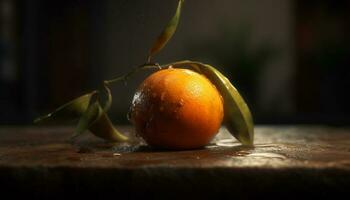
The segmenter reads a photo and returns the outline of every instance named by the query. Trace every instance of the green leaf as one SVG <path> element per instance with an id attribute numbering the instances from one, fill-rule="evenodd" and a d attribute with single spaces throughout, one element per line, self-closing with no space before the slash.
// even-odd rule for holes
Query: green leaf
<path id="1" fill-rule="evenodd" d="M 54 111 L 46 115 L 40 117 L 34 120 L 34 123 L 38 123 L 52 118 L 60 118 L 67 117 L 71 119 L 77 118 L 79 117 L 85 112 L 88 107 L 90 103 L 91 98 L 95 95 L 96 95 L 96 91 L 93 91 L 93 92 L 86 94 L 75 99 L 61 106 Z"/>
<path id="2" fill-rule="evenodd" d="M 103 107 L 104 112 L 107 112 L 110 108 L 112 104 L 112 96 L 110 88 L 109 89 L 108 84 L 105 80 L 104 82 L 104 89 L 107 96 L 107 99 L 104 105 L 104 109 Z"/>
<path id="3" fill-rule="evenodd" d="M 128 138 L 116 129 L 106 113 L 103 110 L 100 105 L 99 103 L 98 105 L 98 115 L 97 119 L 93 122 L 89 128 L 90 131 L 96 136 L 111 142 L 123 142 L 128 140 Z"/>
<path id="4" fill-rule="evenodd" d="M 235 87 L 232 84 L 223 74 L 214 67 L 209 65 L 198 62 L 188 61 L 181 61 L 161 66 L 164 67 L 170 66 L 175 67 L 187 67 L 189 66 L 200 73 L 204 74 L 216 87 L 218 89 L 224 100 L 224 124 L 233 136 L 244 145 L 253 145 L 254 141 L 254 125 L 251 113 L 246 103 Z"/>
<path id="5" fill-rule="evenodd" d="M 97 101 L 92 104 L 89 107 L 80 119 L 75 131 L 74 135 L 70 139 L 74 139 L 81 135 L 88 130 L 94 135 L 107 141 L 112 142 L 123 142 L 128 140 L 128 137 L 127 137 L 117 130 L 113 125 L 107 114 L 105 112 L 98 101 Z"/>
<path id="6" fill-rule="evenodd" d="M 163 49 L 163 48 L 171 38 L 175 32 L 177 28 L 179 22 L 183 0 L 179 0 L 177 8 L 175 14 L 165 27 L 161 33 L 157 38 L 149 52 L 149 62 L 151 58 L 151 57 L 158 53 L 159 51 Z"/>
<path id="7" fill-rule="evenodd" d="M 75 139 L 77 137 L 82 134 L 91 127 L 91 125 L 101 117 L 103 111 L 99 105 L 98 101 L 96 101 L 88 107 L 88 109 L 84 112 L 79 121 L 74 134 L 71 138 L 71 139 Z"/>

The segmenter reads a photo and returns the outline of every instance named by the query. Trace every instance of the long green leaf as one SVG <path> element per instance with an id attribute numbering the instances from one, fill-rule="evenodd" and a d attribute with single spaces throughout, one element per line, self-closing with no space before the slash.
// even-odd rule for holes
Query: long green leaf
<path id="1" fill-rule="evenodd" d="M 175 32 L 177 28 L 179 22 L 181 11 L 182 4 L 184 0 L 179 0 L 177 8 L 175 14 L 168 23 L 165 27 L 161 33 L 157 38 L 149 52 L 149 59 L 163 49 L 163 48 L 171 38 Z"/>
<path id="2" fill-rule="evenodd" d="M 254 125 L 251 113 L 247 105 L 242 97 L 237 90 L 227 78 L 220 72 L 215 68 L 209 65 L 198 62 L 188 61 L 181 61 L 161 66 L 164 67 L 170 66 L 175 67 L 191 67 L 195 70 L 205 75 L 217 88 L 221 94 L 224 100 L 224 124 L 233 136 L 244 145 L 253 145 L 254 139 Z"/>
<path id="3" fill-rule="evenodd" d="M 47 120 L 51 118 L 60 118 L 67 117 L 71 119 L 77 118 L 81 116 L 86 110 L 88 107 L 90 103 L 91 98 L 96 94 L 96 91 L 91 92 L 93 93 L 89 93 L 81 96 L 61 106 L 54 111 L 46 115 L 40 117 L 34 120 L 34 123 L 38 123 Z"/>
<path id="4" fill-rule="evenodd" d="M 98 100 L 92 103 L 91 102 L 93 96 L 97 95 L 97 91 L 81 96 L 61 106 L 51 113 L 44 116 L 38 118 L 33 121 L 36 123 L 41 122 L 51 118 L 64 117 L 72 119 L 73 118 L 80 118 L 74 133 L 71 139 L 74 139 L 88 130 L 96 136 L 111 142 L 120 142 L 127 141 L 128 137 L 125 136 L 116 129 L 114 127 L 106 112 L 110 108 L 112 99 L 111 91 L 106 84 L 105 87 L 107 98 L 103 110 Z"/>

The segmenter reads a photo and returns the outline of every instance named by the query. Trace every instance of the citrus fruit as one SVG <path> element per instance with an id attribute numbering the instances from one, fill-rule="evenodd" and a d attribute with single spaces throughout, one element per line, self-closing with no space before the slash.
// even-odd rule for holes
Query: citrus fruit
<path id="1" fill-rule="evenodd" d="M 217 134 L 222 122 L 224 113 L 222 97 L 214 85 L 204 76 L 191 70 L 170 68 L 160 70 L 147 77 L 139 87 L 134 95 L 130 111 L 130 121 L 134 124 L 137 134 L 141 136 L 149 145 L 169 149 L 190 149 L 205 146 Z"/>

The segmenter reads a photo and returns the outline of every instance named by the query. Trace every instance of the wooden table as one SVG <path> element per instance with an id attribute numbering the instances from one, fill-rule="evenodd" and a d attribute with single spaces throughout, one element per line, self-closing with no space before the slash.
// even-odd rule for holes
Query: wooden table
<path id="1" fill-rule="evenodd" d="M 116 198 L 123 195 L 129 198 L 147 197 L 160 198 L 173 198 L 188 197 L 215 198 L 228 195 L 234 197 L 244 198 L 259 197 L 294 198 L 304 194 L 310 197 L 331 197 L 336 194 L 346 194 L 350 188 L 350 129 L 321 126 L 257 126 L 255 130 L 256 134 L 255 147 L 246 147 L 239 144 L 223 129 L 210 145 L 202 149 L 183 151 L 168 151 L 153 149 L 139 141 L 132 144 L 108 144 L 88 133 L 73 144 L 67 142 L 67 138 L 72 134 L 73 129 L 69 127 L 0 127 L 0 180 L 2 195 L 8 193 L 14 196 L 20 195 L 59 199 L 69 196 L 82 198 L 112 195 Z M 129 127 L 120 127 L 122 131 L 132 136 L 134 131 Z"/>

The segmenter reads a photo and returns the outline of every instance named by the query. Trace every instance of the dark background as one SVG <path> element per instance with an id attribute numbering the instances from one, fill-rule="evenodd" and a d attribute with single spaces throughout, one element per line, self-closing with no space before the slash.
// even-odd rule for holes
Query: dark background
<path id="1" fill-rule="evenodd" d="M 204 0 L 186 0 L 178 30 L 166 48 L 156 58 L 156 62 L 165 63 L 186 59 L 197 60 L 216 66 L 229 77 L 248 102 L 256 122 L 262 124 L 287 124 L 304 123 L 342 125 L 349 125 L 350 119 L 349 93 L 350 81 L 350 49 L 349 45 L 350 25 L 350 1 L 314 0 L 309 1 L 295 0 L 222 0 L 218 1 Z M 21 125 L 31 124 L 34 118 L 53 109 L 67 101 L 101 86 L 101 81 L 122 75 L 134 67 L 145 62 L 148 50 L 155 38 L 174 13 L 177 1 L 151 0 L 147 1 L 127 0 L 50 0 L 0 0 L 0 125 L 16 124 Z M 126 87 L 122 84 L 113 86 L 114 103 L 110 113 L 114 123 L 122 124 L 127 123 L 126 115 L 134 90 L 146 74 L 134 77 Z"/>

